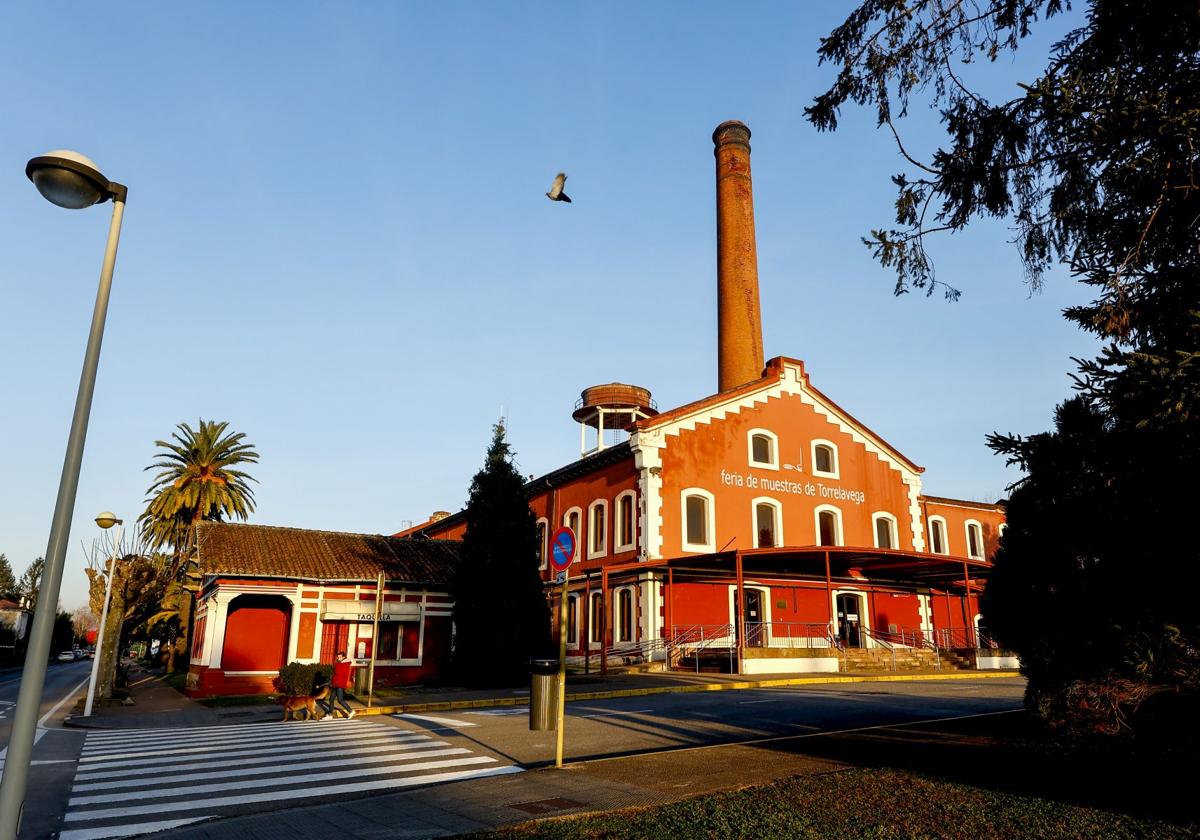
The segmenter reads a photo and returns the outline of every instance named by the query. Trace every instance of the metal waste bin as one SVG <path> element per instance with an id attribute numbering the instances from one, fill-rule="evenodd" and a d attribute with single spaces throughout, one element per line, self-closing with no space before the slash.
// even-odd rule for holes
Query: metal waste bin
<path id="1" fill-rule="evenodd" d="M 531 683 L 529 711 L 529 730 L 534 731 L 554 731 L 557 707 L 557 683 L 558 663 L 557 659 L 530 659 Z"/>
<path id="2" fill-rule="evenodd" d="M 355 697 L 365 702 L 368 692 L 368 680 L 369 672 L 367 667 L 356 665 L 352 670 L 352 692 Z"/>

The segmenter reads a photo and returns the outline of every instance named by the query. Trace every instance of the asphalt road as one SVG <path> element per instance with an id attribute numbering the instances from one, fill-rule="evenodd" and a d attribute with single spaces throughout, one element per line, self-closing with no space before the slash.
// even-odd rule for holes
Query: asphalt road
<path id="1" fill-rule="evenodd" d="M 21 838 L 46 838 L 59 825 L 83 740 L 82 732 L 61 728 L 62 718 L 71 711 L 73 700 L 83 695 L 90 672 L 91 659 L 69 663 L 50 662 L 47 669 L 39 712 L 39 727 L 36 738 L 28 782 L 25 810 L 22 822 Z M 0 768 L 6 758 L 13 716 L 22 672 L 16 671 L 0 676 Z"/>

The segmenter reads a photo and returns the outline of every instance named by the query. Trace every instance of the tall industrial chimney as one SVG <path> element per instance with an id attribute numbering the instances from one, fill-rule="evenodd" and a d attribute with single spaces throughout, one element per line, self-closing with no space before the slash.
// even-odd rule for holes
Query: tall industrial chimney
<path id="1" fill-rule="evenodd" d="M 759 378 L 764 364 L 750 162 L 750 130 L 743 122 L 732 120 L 720 124 L 713 133 L 716 163 L 718 290 L 718 391 L 725 391 Z"/>

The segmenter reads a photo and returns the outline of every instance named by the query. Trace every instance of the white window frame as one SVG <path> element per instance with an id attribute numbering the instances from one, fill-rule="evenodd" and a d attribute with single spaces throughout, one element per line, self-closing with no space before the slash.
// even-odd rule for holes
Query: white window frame
<path id="1" fill-rule="evenodd" d="M 548 562 L 550 527 L 548 518 L 544 517 L 540 517 L 535 521 L 542 529 L 541 536 L 540 555 L 539 553 L 540 561 L 539 570 L 546 570 Z"/>
<path id="2" fill-rule="evenodd" d="M 698 553 L 715 553 L 715 497 L 711 492 L 697 487 L 691 487 L 681 490 L 680 497 L 681 546 L 683 551 Z M 703 498 L 706 503 L 706 541 L 702 543 L 692 543 L 688 541 L 687 497 L 698 496 Z"/>
<path id="3" fill-rule="evenodd" d="M 579 518 L 579 527 L 574 529 L 575 533 L 575 544 L 573 557 L 571 563 L 579 563 L 582 555 L 581 546 L 585 538 L 583 534 L 584 519 L 583 514 L 583 510 L 578 505 L 565 510 L 562 517 L 562 525 L 569 528 L 569 521 L 572 514 L 577 514 Z"/>
<path id="4" fill-rule="evenodd" d="M 966 540 L 966 556 L 971 559 L 983 560 L 986 556 L 986 545 L 984 539 L 984 534 L 982 525 L 978 520 L 968 519 L 964 524 L 964 533 Z M 972 526 L 978 528 L 978 538 L 979 554 L 972 554 L 971 549 L 971 539 L 970 535 Z"/>
<path id="5" fill-rule="evenodd" d="M 945 518 L 939 515 L 928 516 L 930 554 L 933 553 L 944 555 L 949 555 L 950 551 L 948 537 L 948 525 Z M 933 538 L 934 528 L 940 524 L 941 528 L 941 541 L 943 550 L 939 552 L 934 550 L 934 546 L 935 542 Z"/>
<path id="6" fill-rule="evenodd" d="M 766 505 L 772 508 L 774 512 L 774 535 L 775 543 L 773 547 L 779 547 L 787 544 L 783 541 L 783 517 L 782 504 L 776 499 L 769 497 L 757 497 L 751 500 L 752 548 L 760 548 L 759 540 L 760 536 L 758 527 L 757 512 L 758 505 Z"/>
<path id="7" fill-rule="evenodd" d="M 756 590 L 760 592 L 762 596 L 763 612 L 762 623 L 769 627 L 773 624 L 772 611 L 772 591 L 769 585 L 743 581 L 742 591 Z M 737 616 L 737 587 L 735 583 L 728 586 L 729 596 L 727 601 L 729 622 L 730 626 L 734 626 Z M 736 637 L 736 627 L 733 633 Z"/>
<path id="8" fill-rule="evenodd" d="M 820 520 L 820 514 L 823 512 L 831 512 L 835 515 L 836 539 L 834 546 L 845 546 L 844 538 L 843 515 L 841 509 L 833 505 L 821 505 L 814 509 L 815 545 L 823 545 L 820 541 L 821 537 Z"/>
<path id="9" fill-rule="evenodd" d="M 587 556 L 589 560 L 606 556 L 608 552 L 608 529 L 610 521 L 609 517 L 608 502 L 604 499 L 597 499 L 588 506 L 588 520 Z M 594 547 L 593 533 L 595 512 L 596 508 L 602 508 L 604 512 L 604 521 L 601 536 L 601 544 L 598 549 Z"/>
<path id="10" fill-rule="evenodd" d="M 749 466 L 779 471 L 779 442 L 776 434 L 766 429 L 760 428 L 754 428 L 747 431 L 747 453 Z M 767 462 L 755 461 L 753 441 L 756 435 L 762 435 L 770 441 L 772 460 Z"/>
<path id="11" fill-rule="evenodd" d="M 813 439 L 810 446 L 810 454 L 811 474 L 817 477 L 840 479 L 840 457 L 837 444 L 829 440 L 823 439 Z M 833 470 L 828 472 L 818 470 L 816 452 L 818 446 L 825 446 L 831 449 Z"/>
<path id="12" fill-rule="evenodd" d="M 613 593 L 611 619 L 611 626 L 614 646 L 627 643 L 631 644 L 636 641 L 638 629 L 637 587 L 630 585 L 614 588 Z M 625 639 L 620 636 L 620 605 L 622 593 L 629 593 L 630 603 L 630 621 L 629 625 L 630 637 Z"/>
<path id="13" fill-rule="evenodd" d="M 879 545 L 878 534 L 878 523 L 880 520 L 888 522 L 891 540 L 893 544 L 889 548 L 892 550 L 899 550 L 898 527 L 897 518 L 888 512 L 880 511 L 872 514 L 872 534 L 874 543 L 876 548 L 885 548 Z"/>
<path id="14" fill-rule="evenodd" d="M 637 515 L 636 492 L 631 489 L 622 492 L 615 497 L 613 509 L 613 530 L 614 553 L 631 550 L 635 548 L 637 541 Z M 630 500 L 630 527 L 631 541 L 623 544 L 620 539 L 624 523 L 621 516 L 622 502 L 627 496 Z"/>

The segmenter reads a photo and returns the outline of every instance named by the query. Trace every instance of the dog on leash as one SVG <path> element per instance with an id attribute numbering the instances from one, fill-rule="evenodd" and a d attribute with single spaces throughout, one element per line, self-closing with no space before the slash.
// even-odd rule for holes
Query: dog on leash
<path id="1" fill-rule="evenodd" d="M 316 720 L 317 702 L 327 698 L 330 692 L 329 685 L 322 687 L 316 694 L 295 696 L 285 695 L 279 697 L 279 701 L 283 707 L 283 721 L 285 722 L 291 719 L 299 720 L 298 715 L 301 709 L 305 710 L 306 715 L 305 720 Z"/>

